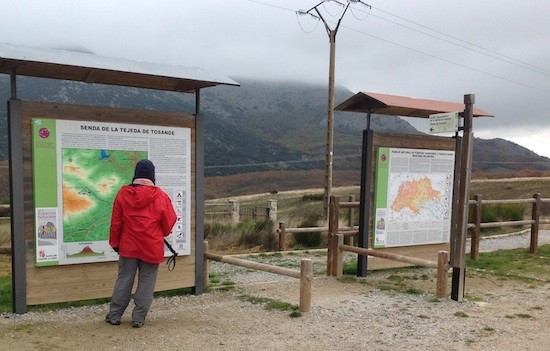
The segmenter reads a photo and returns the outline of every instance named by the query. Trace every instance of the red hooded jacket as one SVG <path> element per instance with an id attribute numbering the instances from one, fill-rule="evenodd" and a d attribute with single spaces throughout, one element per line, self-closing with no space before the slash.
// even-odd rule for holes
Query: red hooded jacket
<path id="1" fill-rule="evenodd" d="M 164 259 L 164 237 L 169 235 L 177 219 L 176 213 L 169 197 L 161 188 L 154 186 L 136 185 L 125 185 L 119 191 L 114 202 L 111 220 L 109 244 L 114 248 L 118 248 L 120 255 L 127 258 L 135 258 L 150 263 L 161 263 Z"/>

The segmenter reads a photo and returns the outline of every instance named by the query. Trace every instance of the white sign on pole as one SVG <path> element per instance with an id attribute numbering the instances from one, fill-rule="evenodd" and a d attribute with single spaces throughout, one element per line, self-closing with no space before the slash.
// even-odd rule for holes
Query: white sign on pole
<path id="1" fill-rule="evenodd" d="M 450 113 L 445 113 L 433 114 L 429 116 L 429 122 L 430 126 L 428 131 L 433 134 L 436 133 L 441 133 L 454 132 L 458 131 L 458 126 L 459 112 L 452 112 Z"/>

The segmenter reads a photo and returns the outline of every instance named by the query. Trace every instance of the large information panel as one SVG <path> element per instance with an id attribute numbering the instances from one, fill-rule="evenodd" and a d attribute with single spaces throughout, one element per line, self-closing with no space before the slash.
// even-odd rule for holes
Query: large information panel
<path id="1" fill-rule="evenodd" d="M 380 147 L 377 154 L 375 188 L 373 248 L 392 247 L 431 244 L 448 242 L 450 237 L 454 166 L 454 151 L 394 148 Z"/>
<path id="2" fill-rule="evenodd" d="M 171 198 L 179 219 L 167 240 L 180 255 L 190 255 L 191 161 L 191 133 L 189 128 L 48 119 L 34 118 L 32 122 L 33 175 L 36 231 L 36 266 L 44 266 L 111 261 L 117 260 L 118 256 L 108 244 L 111 213 L 114 199 L 118 191 L 123 185 L 131 183 L 135 165 L 141 159 L 149 158 L 156 166 L 156 185 L 162 188 Z M 165 255 L 169 257 L 170 253 L 165 247 Z"/>

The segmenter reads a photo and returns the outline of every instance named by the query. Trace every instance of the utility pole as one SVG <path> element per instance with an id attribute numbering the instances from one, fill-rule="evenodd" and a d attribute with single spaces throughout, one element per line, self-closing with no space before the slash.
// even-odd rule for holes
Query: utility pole
<path id="1" fill-rule="evenodd" d="M 319 10 L 319 6 L 331 0 L 324 0 L 307 11 L 300 11 L 299 14 L 309 14 L 322 20 L 329 37 L 330 50 L 329 63 L 329 75 L 328 98 L 327 125 L 326 144 L 325 179 L 324 200 L 325 218 L 329 219 L 329 203 L 332 192 L 333 170 L 334 132 L 334 95 L 335 89 L 334 85 L 335 79 L 335 53 L 336 35 L 342 20 L 346 13 L 351 3 L 362 2 L 359 0 L 348 0 L 347 5 L 335 0 L 333 1 L 344 7 L 344 9 L 333 29 L 330 27 L 328 22 L 323 16 Z"/>

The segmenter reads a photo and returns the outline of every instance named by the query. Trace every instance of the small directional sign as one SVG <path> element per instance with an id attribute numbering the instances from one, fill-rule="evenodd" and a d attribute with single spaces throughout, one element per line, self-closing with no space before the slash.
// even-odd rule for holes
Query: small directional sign
<path id="1" fill-rule="evenodd" d="M 433 114 L 429 116 L 429 132 L 433 134 L 438 133 L 456 132 L 458 129 L 459 112 L 453 112 L 449 113 L 445 113 Z"/>

